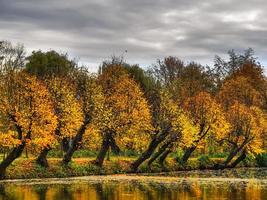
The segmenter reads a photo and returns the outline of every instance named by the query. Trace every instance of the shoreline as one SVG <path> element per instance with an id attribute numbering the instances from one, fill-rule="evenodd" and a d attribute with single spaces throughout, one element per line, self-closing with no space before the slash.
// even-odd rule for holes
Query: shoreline
<path id="1" fill-rule="evenodd" d="M 196 170 L 190 171 L 180 171 L 165 173 L 147 173 L 125 174 L 96 175 L 81 176 L 65 177 L 39 178 L 35 178 L 7 179 L 0 180 L 0 185 L 3 184 L 27 185 L 58 184 L 86 183 L 117 182 L 147 182 L 171 184 L 177 184 L 185 182 L 189 182 L 220 183 L 227 183 L 231 182 L 240 183 L 247 183 L 252 181 L 256 183 L 257 182 L 267 186 L 267 177 L 262 178 L 248 177 L 244 178 L 232 177 L 214 176 L 216 177 L 181 177 L 174 175 L 180 173 L 197 172 L 203 173 L 207 172 L 216 171 L 214 170 L 202 170 L 204 171 Z M 244 168 L 247 170 L 267 170 L 267 168 Z"/>

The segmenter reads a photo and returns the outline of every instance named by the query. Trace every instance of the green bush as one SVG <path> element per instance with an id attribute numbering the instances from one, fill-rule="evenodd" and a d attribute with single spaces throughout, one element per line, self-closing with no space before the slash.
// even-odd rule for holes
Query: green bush
<path id="1" fill-rule="evenodd" d="M 258 154 L 256 157 L 256 161 L 258 166 L 261 167 L 267 167 L 267 153 L 261 153 L 263 154 Z"/>
<path id="2" fill-rule="evenodd" d="M 242 166 L 249 167 L 255 167 L 256 163 L 255 161 L 255 157 L 251 154 L 248 154 L 244 160 L 242 162 Z"/>
<path id="3" fill-rule="evenodd" d="M 210 156 L 204 155 L 202 155 L 198 157 L 199 167 L 201 169 L 205 169 L 212 166 L 213 164 L 212 160 L 208 157 Z"/>
<path id="4" fill-rule="evenodd" d="M 209 157 L 212 158 L 224 158 L 228 156 L 228 154 L 226 153 L 212 153 L 214 154 L 210 154 Z"/>

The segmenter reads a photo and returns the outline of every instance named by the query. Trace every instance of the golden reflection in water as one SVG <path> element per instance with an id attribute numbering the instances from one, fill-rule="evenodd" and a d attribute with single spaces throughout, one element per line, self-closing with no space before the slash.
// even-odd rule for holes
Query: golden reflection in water
<path id="1" fill-rule="evenodd" d="M 9 184 L 0 186 L 0 200 L 201 200 L 208 200 L 212 199 L 221 200 L 229 199 L 234 200 L 262 200 L 267 199 L 267 187 L 255 181 L 252 181 L 248 183 L 243 183 L 227 182 L 218 184 L 218 183 L 210 184 L 212 183 L 189 182 L 183 181 L 182 183 L 178 184 L 148 183 L 140 183 L 134 182 L 116 183 L 112 182 L 104 183 L 75 183 L 67 185 L 62 184 L 52 185 L 15 185 Z"/>

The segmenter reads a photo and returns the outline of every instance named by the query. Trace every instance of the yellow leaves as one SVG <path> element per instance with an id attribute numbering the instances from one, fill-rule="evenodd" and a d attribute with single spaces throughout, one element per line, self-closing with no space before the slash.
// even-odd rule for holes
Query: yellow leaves
<path id="1" fill-rule="evenodd" d="M 48 85 L 51 95 L 52 93 L 53 105 L 58 121 L 57 123 L 57 127 L 60 133 L 59 137 L 62 138 L 66 137 L 70 138 L 74 136 L 81 125 L 83 121 L 83 116 L 81 104 L 76 98 L 75 95 L 74 90 L 67 81 L 64 81 L 63 79 L 57 78 L 53 78 L 55 79 L 49 80 Z"/>
<path id="2" fill-rule="evenodd" d="M 164 131 L 168 130 L 169 134 L 176 137 L 178 139 L 174 142 L 178 142 L 182 147 L 187 147 L 191 146 L 196 139 L 197 134 L 199 131 L 199 127 L 194 124 L 193 122 L 185 112 L 179 107 L 177 103 L 173 101 L 171 96 L 169 92 L 162 90 L 160 96 L 160 106 L 157 114 L 158 118 L 157 121 L 158 125 L 159 126 L 155 127 L 158 131 Z"/>
<path id="3" fill-rule="evenodd" d="M 126 145 L 130 143 L 128 142 L 135 143 L 130 146 L 135 146 L 138 142 L 136 138 L 145 138 L 148 131 L 151 130 L 151 118 L 149 108 L 147 102 L 143 96 L 142 92 L 136 83 L 131 79 L 128 76 L 120 66 L 112 66 L 106 69 L 105 69 L 103 74 L 99 78 L 101 84 L 103 88 L 103 97 L 102 105 L 99 105 L 97 115 L 95 115 L 93 119 L 93 123 L 96 123 L 98 128 L 103 134 L 107 131 L 112 131 L 115 138 L 119 144 Z"/>
<path id="4" fill-rule="evenodd" d="M 190 119 L 186 115 L 182 113 L 179 117 L 179 122 L 178 120 L 180 127 L 181 125 L 182 134 L 182 138 L 180 142 L 181 142 L 182 147 L 191 147 L 194 143 L 194 142 L 197 138 L 197 133 L 199 133 L 199 127 L 195 126 Z"/>
<path id="5" fill-rule="evenodd" d="M 184 107 L 185 112 L 192 118 L 193 122 L 199 129 L 202 133 L 200 133 L 199 137 L 207 131 L 210 133 L 214 133 L 218 139 L 221 138 L 228 132 L 229 126 L 228 122 L 226 121 L 224 113 L 221 107 L 209 93 L 204 92 L 200 92 L 199 94 L 195 96 L 190 98 L 185 102 Z"/>
<path id="6" fill-rule="evenodd" d="M 20 144 L 21 142 L 20 140 L 16 139 L 16 132 L 9 130 L 6 132 L 1 132 L 0 135 L 0 142 L 1 140 L 0 146 L 5 147 L 12 147 L 12 146 Z"/>
<path id="7" fill-rule="evenodd" d="M 249 107 L 236 101 L 230 108 L 227 113 L 227 117 L 229 121 L 231 124 L 230 130 L 228 138 L 233 141 L 238 145 L 240 145 L 245 141 L 247 142 L 247 146 L 248 150 L 254 153 L 261 153 L 263 149 L 262 148 L 264 134 L 266 134 L 266 130 L 267 124 L 266 119 L 262 110 L 255 106 Z"/>
<path id="8" fill-rule="evenodd" d="M 8 130 L 6 133 L 2 133 L 2 138 L 4 134 L 12 133 L 12 137 L 14 137 L 14 132 L 16 132 L 15 138 L 20 140 L 32 140 L 31 143 L 38 138 L 42 138 L 42 145 L 48 142 L 44 139 L 52 136 L 57 124 L 57 119 L 54 113 L 52 101 L 51 97 L 49 93 L 44 84 L 36 79 L 36 78 L 23 73 L 14 73 L 12 81 L 2 80 L 1 85 L 1 104 L 6 108 L 1 111 L 1 123 L 8 123 Z M 20 139 L 18 137 L 18 131 L 16 126 L 20 128 L 22 132 L 22 138 Z"/>
<path id="9" fill-rule="evenodd" d="M 219 93 L 218 98 L 222 105 L 227 108 L 227 107 L 232 105 L 235 101 L 237 101 L 248 106 L 254 106 L 252 105 L 258 106 L 262 106 L 263 102 L 263 98 L 259 92 L 250 84 L 250 80 L 248 78 L 241 76 L 237 76 L 237 77 L 227 80 L 224 84 Z"/>

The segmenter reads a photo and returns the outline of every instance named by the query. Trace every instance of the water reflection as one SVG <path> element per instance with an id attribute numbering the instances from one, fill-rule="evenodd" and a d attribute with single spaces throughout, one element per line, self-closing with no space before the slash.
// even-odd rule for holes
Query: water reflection
<path id="1" fill-rule="evenodd" d="M 212 199 L 221 200 L 225 199 L 238 200 L 262 200 L 267 199 L 267 188 L 259 182 L 252 181 L 247 183 L 242 182 L 232 183 L 227 182 L 219 183 L 213 182 L 215 183 L 191 182 L 183 181 L 182 183 L 176 184 L 168 183 L 168 184 L 148 182 L 145 183 L 134 181 L 128 182 L 115 182 L 93 183 L 75 183 L 71 184 L 39 185 L 14 185 L 10 184 L 0 185 L 0 200 L 194 200 L 208 200 Z"/>

